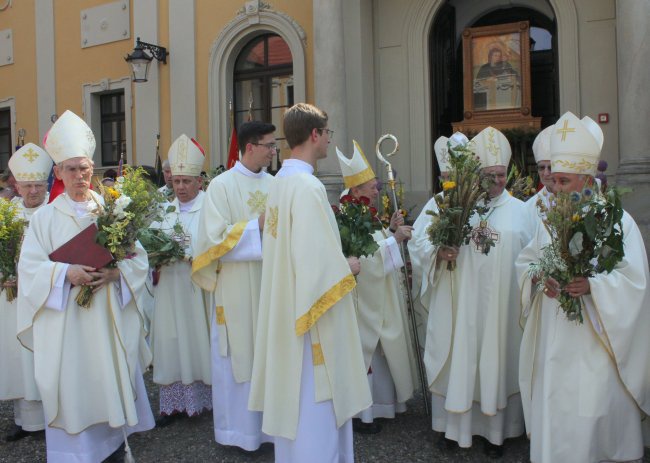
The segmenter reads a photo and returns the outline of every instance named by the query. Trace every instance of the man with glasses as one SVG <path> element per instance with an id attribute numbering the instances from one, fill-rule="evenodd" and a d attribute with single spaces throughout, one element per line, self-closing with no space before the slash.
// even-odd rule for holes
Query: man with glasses
<path id="1" fill-rule="evenodd" d="M 284 161 L 269 191 L 263 242 L 263 266 L 250 402 L 250 409 L 263 412 L 263 431 L 275 437 L 275 459 L 279 462 L 350 462 L 354 460 L 351 417 L 372 405 L 353 300 L 350 293 L 356 285 L 354 275 L 360 271 L 359 259 L 347 259 L 342 255 L 339 231 L 323 185 L 313 174 L 318 160 L 326 157 L 331 134 L 327 127 L 328 117 L 321 109 L 300 102 L 288 110 L 284 118 L 284 133 L 291 150 L 291 158 Z"/>
<path id="2" fill-rule="evenodd" d="M 274 125 L 258 121 L 245 122 L 239 129 L 238 140 L 243 158 L 231 169 L 215 178 L 208 187 L 199 223 L 199 236 L 192 269 L 192 279 L 202 288 L 215 293 L 215 305 L 211 317 L 212 387 L 215 441 L 223 445 L 237 446 L 248 451 L 257 450 L 263 442 L 272 442 L 271 438 L 261 432 L 262 420 L 261 413 L 248 410 L 248 405 L 253 357 L 254 339 L 258 308 L 262 265 L 262 235 L 267 194 L 273 178 L 265 172 L 277 152 Z"/>
<path id="3" fill-rule="evenodd" d="M 45 430 L 45 423 L 42 405 L 34 376 L 34 353 L 23 347 L 16 338 L 17 316 L 17 298 L 9 302 L 5 296 L 0 294 L 0 363 L 3 367 L 3 373 L 0 377 L 0 400 L 13 400 L 15 426 L 4 439 L 9 442 L 24 438 L 32 432 Z M 53 163 L 49 155 L 35 144 L 28 143 L 13 154 L 8 163 L 12 174 L 16 179 L 15 187 L 20 196 L 14 197 L 11 201 L 17 208 L 18 216 L 28 222 L 36 211 L 47 202 L 47 179 Z M 4 282 L 5 286 L 16 286 L 16 280 Z"/>

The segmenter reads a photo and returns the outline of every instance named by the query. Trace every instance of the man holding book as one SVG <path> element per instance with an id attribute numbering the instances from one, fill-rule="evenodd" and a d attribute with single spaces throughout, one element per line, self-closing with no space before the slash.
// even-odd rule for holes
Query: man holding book
<path id="1" fill-rule="evenodd" d="M 85 461 L 92 462 L 101 461 L 118 449 L 128 433 L 152 428 L 154 424 L 142 376 L 142 369 L 149 365 L 151 357 L 145 342 L 141 313 L 138 306 L 148 267 L 145 251 L 137 244 L 131 257 L 120 262 L 115 267 L 107 267 L 105 262 L 97 263 L 94 238 L 82 243 L 78 238 L 88 234 L 79 234 L 97 221 L 94 213 L 102 201 L 101 197 L 89 189 L 93 168 L 92 158 L 95 148 L 95 138 L 86 123 L 72 112 L 66 111 L 52 127 L 43 145 L 55 164 L 55 175 L 63 181 L 65 192 L 33 215 L 22 248 L 19 262 L 18 337 L 22 344 L 34 352 L 35 378 L 43 402 L 46 424 L 47 458 L 49 462 Z M 95 289 L 88 309 L 80 307 L 75 300 L 83 284 Z M 67 263 L 81 256 L 88 260 L 80 264 Z M 64 257 L 57 261 L 49 257 L 55 251 Z"/>

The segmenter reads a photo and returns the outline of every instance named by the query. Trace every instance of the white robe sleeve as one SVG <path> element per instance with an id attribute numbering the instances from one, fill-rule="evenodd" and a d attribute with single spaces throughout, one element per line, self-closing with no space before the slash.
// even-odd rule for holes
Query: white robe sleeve
<path id="1" fill-rule="evenodd" d="M 378 244 L 384 248 L 383 258 L 384 270 L 384 274 L 387 275 L 399 269 L 404 266 L 399 247 L 394 237 L 391 236 Z"/>
<path id="2" fill-rule="evenodd" d="M 67 270 L 70 264 L 62 264 L 62 269 L 51 290 L 44 307 L 59 311 L 64 311 L 68 298 L 69 292 L 71 288 L 71 284 L 67 279 Z"/>
<path id="3" fill-rule="evenodd" d="M 248 222 L 240 239 L 233 249 L 232 249 L 219 259 L 224 262 L 262 261 L 262 242 L 258 219 L 253 219 Z"/>

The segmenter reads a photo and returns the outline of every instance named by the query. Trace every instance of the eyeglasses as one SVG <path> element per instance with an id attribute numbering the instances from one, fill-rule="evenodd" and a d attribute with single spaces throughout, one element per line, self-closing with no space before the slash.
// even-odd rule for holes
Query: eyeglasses
<path id="1" fill-rule="evenodd" d="M 278 147 L 276 143 L 255 143 L 251 142 L 252 145 L 259 146 L 263 146 L 272 151 L 278 149 Z"/>
<path id="2" fill-rule="evenodd" d="M 319 130 L 321 135 L 322 135 L 323 132 L 327 132 L 329 136 L 330 139 L 333 138 L 334 134 L 334 131 L 330 129 L 326 128 L 321 128 L 316 130 Z"/>

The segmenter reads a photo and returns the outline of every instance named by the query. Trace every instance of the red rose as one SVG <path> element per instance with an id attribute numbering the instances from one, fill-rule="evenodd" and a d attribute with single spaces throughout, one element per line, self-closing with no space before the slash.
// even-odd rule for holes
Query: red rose
<path id="1" fill-rule="evenodd" d="M 370 205 L 370 199 L 368 197 L 362 196 L 359 198 L 359 202 L 362 204 L 366 205 L 366 206 Z"/>
<path id="2" fill-rule="evenodd" d="M 338 214 L 340 212 L 339 208 L 335 205 L 331 205 L 332 211 L 335 213 L 333 214 Z"/>
<path id="3" fill-rule="evenodd" d="M 344 195 L 344 196 L 340 198 L 340 203 L 343 204 L 347 203 L 354 202 L 354 198 L 351 195 L 347 194 L 349 195 Z"/>
<path id="4" fill-rule="evenodd" d="M 378 212 L 376 208 L 371 206 L 370 208 L 370 212 L 373 217 L 375 217 L 376 216 Z"/>

